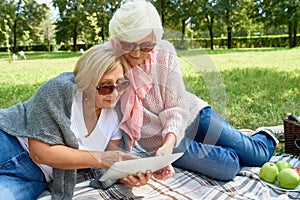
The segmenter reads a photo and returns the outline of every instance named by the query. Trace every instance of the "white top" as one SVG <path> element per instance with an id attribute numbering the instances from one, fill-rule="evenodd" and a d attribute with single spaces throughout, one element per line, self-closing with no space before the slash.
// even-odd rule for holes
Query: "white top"
<path id="1" fill-rule="evenodd" d="M 116 140 L 121 139 L 122 135 L 119 129 L 119 122 L 117 114 L 114 109 L 102 109 L 96 126 L 90 135 L 90 136 L 86 137 L 88 133 L 87 129 L 85 125 L 84 120 L 82 109 L 82 93 L 78 91 L 75 95 L 75 98 L 72 105 L 71 124 L 71 129 L 74 133 L 78 141 L 79 145 L 79 149 L 85 150 L 96 151 L 104 151 L 110 140 Z"/>
<path id="2" fill-rule="evenodd" d="M 71 114 L 71 124 L 70 128 L 74 133 L 78 141 L 80 151 L 81 150 L 100 151 L 104 151 L 110 140 L 117 140 L 121 139 L 122 135 L 119 129 L 119 122 L 117 114 L 114 109 L 102 109 L 98 120 L 95 128 L 89 136 L 85 137 L 88 132 L 85 126 L 82 109 L 82 92 L 76 92 L 73 100 Z M 41 169 L 45 175 L 47 182 L 52 181 L 52 168 L 46 165 L 37 164 Z M 17 138 L 24 149 L 29 152 L 28 143 L 28 139 L 26 138 L 17 137 Z"/>

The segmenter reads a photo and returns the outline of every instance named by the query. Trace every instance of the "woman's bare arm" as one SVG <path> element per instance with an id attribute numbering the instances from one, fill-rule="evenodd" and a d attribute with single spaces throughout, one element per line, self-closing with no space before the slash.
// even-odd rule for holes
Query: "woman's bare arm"
<path id="1" fill-rule="evenodd" d="M 68 170 L 73 169 L 90 168 L 94 167 L 99 168 L 108 168 L 115 162 L 123 160 L 135 159 L 139 157 L 133 155 L 124 153 L 120 151 L 110 151 L 100 152 L 80 150 L 72 148 L 62 145 L 51 145 L 35 139 L 29 139 L 29 145 L 30 155 L 33 161 L 38 164 L 43 164 L 47 165 L 51 167 L 63 169 Z"/>

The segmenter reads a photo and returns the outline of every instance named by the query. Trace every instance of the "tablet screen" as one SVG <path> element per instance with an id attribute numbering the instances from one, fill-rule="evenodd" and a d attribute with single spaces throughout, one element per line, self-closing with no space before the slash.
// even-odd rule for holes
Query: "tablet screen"
<path id="1" fill-rule="evenodd" d="M 173 154 L 161 156 L 150 157 L 131 160 L 122 161 L 114 163 L 106 172 L 100 179 L 100 181 L 104 181 L 113 179 L 117 179 L 125 177 L 130 174 L 134 174 L 139 171 L 141 172 L 145 172 L 148 170 L 152 170 L 150 171 L 154 172 L 167 166 L 179 158 L 184 154 L 182 153 L 176 153 L 174 154 Z"/>

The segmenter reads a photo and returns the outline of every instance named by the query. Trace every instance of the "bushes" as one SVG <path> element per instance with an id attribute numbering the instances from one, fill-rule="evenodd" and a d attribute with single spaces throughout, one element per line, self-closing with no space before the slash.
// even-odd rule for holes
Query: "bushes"
<path id="1" fill-rule="evenodd" d="M 233 37 L 232 40 L 232 45 L 231 43 L 232 48 L 247 48 L 268 47 L 289 47 L 289 39 L 288 35 L 282 35 L 280 36 L 262 36 L 240 37 Z M 184 44 L 182 44 L 181 40 L 176 38 L 177 39 L 169 39 L 175 46 L 175 47 L 179 49 L 196 48 L 202 47 L 203 48 L 210 48 L 210 38 L 195 38 L 192 40 L 188 38 L 185 39 Z M 227 46 L 227 38 L 223 37 L 225 38 L 214 38 L 214 47 L 217 48 L 226 48 Z M 300 35 L 298 35 L 297 38 L 297 46 L 300 46 Z"/>
<path id="2" fill-rule="evenodd" d="M 48 45 L 32 45 L 28 46 L 17 46 L 17 52 L 22 51 L 48 51 Z M 0 52 L 5 52 L 7 51 L 7 47 L 3 47 L 5 46 L 1 47 L 0 48 Z M 50 45 L 50 51 L 53 51 L 54 49 L 54 45 Z M 13 47 L 11 45 L 10 50 L 12 52 Z"/>
<path id="3" fill-rule="evenodd" d="M 231 47 L 234 48 L 248 48 L 271 47 L 289 47 L 289 39 L 288 35 L 277 35 L 275 36 L 262 36 L 240 37 L 233 37 Z M 203 48 L 210 48 L 210 38 L 187 38 L 182 42 L 180 38 L 165 38 L 174 44 L 177 49 L 193 49 L 202 47 Z M 18 46 L 18 51 L 48 51 L 48 45 L 32 45 L 30 46 Z M 226 36 L 221 38 L 214 38 L 214 48 L 227 48 L 227 40 Z M 66 44 L 58 46 L 51 44 L 50 47 L 50 51 L 60 50 L 63 51 L 72 51 L 73 47 L 72 44 Z M 85 50 L 92 46 L 91 44 L 77 44 L 77 50 L 83 49 Z M 297 45 L 295 46 L 300 46 L 300 34 L 297 37 Z M 0 47 L 0 51 L 3 52 L 7 51 L 7 47 Z"/>

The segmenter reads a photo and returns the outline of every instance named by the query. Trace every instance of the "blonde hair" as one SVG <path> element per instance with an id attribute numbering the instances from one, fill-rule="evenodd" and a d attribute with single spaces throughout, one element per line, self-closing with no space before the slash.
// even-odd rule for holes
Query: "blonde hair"
<path id="1" fill-rule="evenodd" d="M 77 62 L 75 68 L 73 72 L 75 76 L 75 80 L 74 81 L 77 86 L 79 90 L 88 92 L 93 90 L 97 86 L 103 75 L 113 70 L 120 64 L 123 66 L 124 75 L 128 70 L 127 66 L 127 62 L 120 56 L 116 52 L 114 48 L 106 44 L 99 44 L 101 45 L 96 45 L 92 47 L 81 56 Z"/>
<path id="2" fill-rule="evenodd" d="M 158 11 L 149 1 L 143 0 L 122 0 L 120 8 L 117 9 L 109 23 L 109 32 L 111 40 L 118 41 L 135 42 L 142 39 L 146 37 L 152 33 L 154 33 L 154 42 L 158 42 L 161 40 L 163 33 L 163 29 Z"/>

